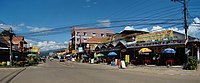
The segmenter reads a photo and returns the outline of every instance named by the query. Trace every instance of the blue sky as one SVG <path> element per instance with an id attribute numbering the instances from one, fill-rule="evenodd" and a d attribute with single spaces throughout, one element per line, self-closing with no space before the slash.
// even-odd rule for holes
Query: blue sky
<path id="1" fill-rule="evenodd" d="M 12 27 L 16 35 L 23 35 L 28 41 L 37 43 L 35 45 L 41 46 L 50 42 L 53 44 L 58 44 L 56 43 L 62 44 L 70 39 L 70 34 L 69 30 L 72 29 L 66 26 L 71 26 L 81 24 L 99 23 L 101 25 L 97 25 L 83 26 L 86 27 L 108 26 L 109 27 L 121 25 L 131 25 L 132 28 L 142 30 L 150 31 L 154 29 L 159 29 L 174 28 L 172 30 L 183 31 L 181 25 L 178 26 L 168 27 L 165 25 L 154 25 L 142 26 L 142 24 L 134 25 L 136 23 L 131 21 L 119 23 L 111 23 L 111 21 L 118 20 L 123 20 L 132 19 L 130 20 L 139 19 L 152 19 L 157 18 L 155 19 L 168 18 L 176 18 L 178 19 L 183 17 L 182 4 L 177 2 L 171 2 L 171 0 L 0 0 L 0 22 L 1 26 L 5 28 L 8 27 Z M 200 16 L 200 0 L 188 0 L 189 22 L 193 22 L 193 19 Z M 50 29 L 54 29 L 54 31 L 59 31 L 55 34 L 49 33 L 42 36 L 31 36 L 31 33 L 43 30 L 48 30 Z M 116 32 L 123 30 L 123 26 L 119 27 L 107 28 Z M 56 30 L 61 27 L 67 27 L 62 30 Z M 148 20 L 145 23 L 153 22 Z M 108 22 L 106 24 L 100 22 Z M 48 47 L 50 46 L 45 46 Z"/>

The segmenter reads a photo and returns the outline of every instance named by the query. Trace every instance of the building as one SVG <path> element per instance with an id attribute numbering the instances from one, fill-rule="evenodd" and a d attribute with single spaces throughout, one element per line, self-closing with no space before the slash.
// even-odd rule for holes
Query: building
<path id="1" fill-rule="evenodd" d="M 146 34 L 137 35 L 136 38 L 136 43 L 128 44 L 127 43 L 127 48 L 131 51 L 133 56 L 138 57 L 142 56 L 137 52 L 141 49 L 144 48 L 148 48 L 152 50 L 152 54 L 148 57 L 150 61 L 155 55 L 155 57 L 159 57 L 162 58 L 162 63 L 160 61 L 160 64 L 166 64 L 166 63 L 168 60 L 169 59 L 173 60 L 173 62 L 170 62 L 177 65 L 181 65 L 186 63 L 187 57 L 185 48 L 188 48 L 188 53 L 190 56 L 194 56 L 199 57 L 199 50 L 198 50 L 200 46 L 199 45 L 200 42 L 199 39 L 193 37 L 189 37 L 189 40 L 187 41 L 186 42 L 184 34 L 180 33 L 170 30 L 166 30 L 164 31 L 154 32 Z M 164 50 L 168 48 L 171 48 L 175 50 L 177 52 L 173 54 L 167 53 L 163 53 Z M 172 56 L 166 56 L 168 55 L 174 55 Z M 196 46 L 191 46 L 194 45 Z"/>
<path id="2" fill-rule="evenodd" d="M 71 32 L 71 44 L 72 42 L 71 46 L 72 44 L 72 49 L 74 50 L 78 50 L 78 47 L 82 47 L 81 45 L 89 39 L 92 38 L 105 38 L 115 33 L 113 32 L 115 31 L 109 30 L 100 29 L 90 28 L 82 28 L 74 27 L 72 31 Z"/>
<path id="3" fill-rule="evenodd" d="M 167 55 L 173 55 L 171 58 L 173 60 L 172 64 L 181 65 L 185 64 L 187 59 L 187 53 L 189 56 L 193 56 L 197 57 L 198 61 L 200 61 L 200 40 L 196 38 L 192 37 L 189 36 L 189 40 L 187 42 L 185 39 L 185 35 L 181 33 L 176 32 L 171 30 L 168 30 L 156 32 L 146 33 L 148 32 L 135 32 L 133 31 L 128 34 L 125 29 L 125 32 L 122 31 L 121 33 L 117 34 L 114 36 L 111 44 L 113 44 L 113 46 L 106 46 L 106 49 L 102 49 L 101 44 L 97 46 L 97 52 L 100 52 L 106 54 L 104 55 L 108 55 L 110 51 L 111 52 L 116 52 L 117 54 L 117 56 L 116 57 L 120 59 L 125 59 L 126 57 L 124 56 L 129 55 L 130 55 L 130 60 L 136 60 L 137 58 L 137 62 L 141 64 L 144 64 L 147 59 L 149 60 L 152 65 L 153 61 L 153 57 L 161 57 L 160 60 L 159 64 L 165 65 L 168 60 L 170 57 L 166 56 Z M 146 53 L 142 54 L 139 53 L 139 50 L 143 48 L 147 48 L 151 50 L 151 52 L 145 54 L 149 54 L 149 56 L 143 55 Z M 171 48 L 175 50 L 177 52 L 172 54 L 167 54 L 163 52 L 163 50 L 169 48 Z M 186 49 L 187 47 L 187 51 Z"/>
<path id="4" fill-rule="evenodd" d="M 110 58 L 108 54 L 111 52 L 114 52 L 118 55 L 116 56 L 111 56 L 112 59 L 114 57 L 116 59 L 125 59 L 125 54 L 126 56 L 128 52 L 126 51 L 128 51 L 127 46 L 127 42 L 128 44 L 131 43 L 136 43 L 136 41 L 135 40 L 137 35 L 145 34 L 149 32 L 142 31 L 132 30 L 130 30 L 125 28 L 124 30 L 119 33 L 114 34 L 110 37 L 111 41 L 110 39 L 107 43 L 102 44 L 98 44 L 95 49 L 95 50 L 97 53 L 101 53 L 105 55 L 104 59 L 105 57 L 105 59 L 109 59 Z M 110 60 L 106 60 L 108 61 Z"/>
<path id="5" fill-rule="evenodd" d="M 0 36 L 0 49 L 8 49 L 8 47 L 9 43 L 3 38 L 5 37 Z"/>
<path id="6" fill-rule="evenodd" d="M 13 50 L 21 52 L 26 52 L 27 51 L 25 45 L 26 44 L 28 43 L 25 41 L 24 36 L 13 36 L 12 42 L 13 44 Z M 3 38 L 8 42 L 6 43 L 10 43 L 10 37 L 8 36 L 3 36 Z"/>
<path id="7" fill-rule="evenodd" d="M 23 57 L 26 56 L 27 51 L 27 47 L 26 49 L 25 44 L 27 44 L 27 42 L 25 41 L 23 36 L 13 36 L 12 42 L 13 46 L 12 44 L 12 50 L 13 60 L 17 59 L 18 57 L 18 59 Z M 0 36 L 0 55 L 3 55 L 1 56 L 0 57 L 0 61 L 9 61 L 10 59 L 10 37 L 8 36 Z"/>

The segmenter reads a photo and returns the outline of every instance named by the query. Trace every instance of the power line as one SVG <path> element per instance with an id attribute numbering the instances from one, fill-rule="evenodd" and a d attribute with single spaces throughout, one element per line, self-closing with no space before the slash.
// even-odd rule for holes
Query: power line
<path id="1" fill-rule="evenodd" d="M 157 21 L 161 20 L 159 21 L 178 21 L 182 19 L 170 19 L 164 18 L 162 19 L 143 19 L 129 20 L 122 20 L 110 21 L 110 23 L 120 23 L 127 22 L 131 22 L 144 21 L 144 22 L 149 21 L 157 20 Z M 67 30 L 71 30 L 71 28 L 69 28 L 74 26 L 68 26 L 68 27 L 54 28 L 54 29 L 39 31 L 39 32 L 25 33 L 24 35 L 27 35 L 32 34 L 30 35 L 35 34 L 37 34 L 40 33 L 38 34 L 46 32 L 45 34 L 49 33 L 50 32 L 59 32 L 60 29 L 62 31 Z M 92 25 L 95 24 L 96 25 L 101 23 L 92 23 Z M 104 23 L 109 23 L 107 22 L 101 22 Z M 90 25 L 88 24 L 83 24 L 86 25 Z M 22 35 L 24 34 L 20 34 Z"/>

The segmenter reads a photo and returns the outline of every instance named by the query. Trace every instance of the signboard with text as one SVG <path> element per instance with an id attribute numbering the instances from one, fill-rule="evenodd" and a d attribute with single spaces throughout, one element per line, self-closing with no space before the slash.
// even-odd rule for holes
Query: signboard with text
<path id="1" fill-rule="evenodd" d="M 138 42 L 143 41 L 147 42 L 156 41 L 171 40 L 173 40 L 173 31 L 171 30 L 167 30 L 165 31 L 155 32 L 147 34 L 144 34 L 136 36 L 136 41 Z"/>

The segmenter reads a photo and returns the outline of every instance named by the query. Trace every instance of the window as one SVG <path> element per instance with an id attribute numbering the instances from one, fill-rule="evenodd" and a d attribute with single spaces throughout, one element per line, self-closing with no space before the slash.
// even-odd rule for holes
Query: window
<path id="1" fill-rule="evenodd" d="M 77 36 L 81 35 L 80 34 L 80 32 L 77 32 Z"/>
<path id="2" fill-rule="evenodd" d="M 102 33 L 101 32 L 101 37 L 105 37 L 106 36 Z"/>
<path id="3" fill-rule="evenodd" d="M 86 42 L 87 40 L 87 38 L 83 38 L 83 42 Z"/>
<path id="4" fill-rule="evenodd" d="M 84 36 L 87 36 L 87 32 L 84 32 Z"/>
<path id="5" fill-rule="evenodd" d="M 96 33 L 93 33 L 92 36 L 96 36 Z"/>
<path id="6" fill-rule="evenodd" d="M 88 39 L 86 38 L 82 38 L 86 41 Z"/>
<path id="7" fill-rule="evenodd" d="M 77 38 L 77 41 L 80 41 L 80 38 Z"/>
<path id="8" fill-rule="evenodd" d="M 106 33 L 106 36 L 111 36 L 113 34 L 111 33 Z"/>

